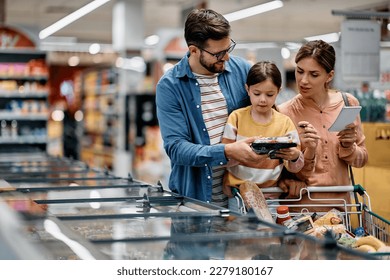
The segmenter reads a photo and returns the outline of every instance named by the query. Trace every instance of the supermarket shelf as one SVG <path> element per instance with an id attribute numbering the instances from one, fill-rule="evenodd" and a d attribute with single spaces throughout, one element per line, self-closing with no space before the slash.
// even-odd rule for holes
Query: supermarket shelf
<path id="1" fill-rule="evenodd" d="M 0 119 L 3 120 L 17 120 L 36 121 L 47 121 L 49 117 L 48 114 L 40 113 L 25 113 L 7 112 L 0 112 Z"/>
<path id="2" fill-rule="evenodd" d="M 23 92 L 15 91 L 2 91 L 1 89 L 0 94 L 0 98 L 47 98 L 49 94 L 47 91 L 43 92 L 32 91 L 28 92 L 27 91 Z"/>

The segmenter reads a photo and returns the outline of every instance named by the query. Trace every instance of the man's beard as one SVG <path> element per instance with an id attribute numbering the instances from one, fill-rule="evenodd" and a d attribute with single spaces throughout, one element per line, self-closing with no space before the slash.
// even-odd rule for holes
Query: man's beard
<path id="1" fill-rule="evenodd" d="M 203 55 L 201 55 L 199 61 L 202 66 L 210 72 L 213 73 L 221 73 L 223 72 L 225 68 L 224 65 L 223 60 L 218 61 L 215 63 L 211 64 L 207 64 L 205 60 L 203 59 Z"/>

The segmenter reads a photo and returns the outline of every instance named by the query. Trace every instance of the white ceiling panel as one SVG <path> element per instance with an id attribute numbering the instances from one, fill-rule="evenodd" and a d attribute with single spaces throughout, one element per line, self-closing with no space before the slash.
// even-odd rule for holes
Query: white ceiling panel
<path id="1" fill-rule="evenodd" d="M 233 38 L 239 42 L 280 42 L 287 41 L 300 42 L 305 37 L 314 35 L 340 31 L 340 24 L 344 17 L 332 15 L 332 10 L 356 10 L 375 11 L 379 9 L 389 9 L 390 1 L 376 0 L 284 0 L 284 7 L 270 12 L 234 22 L 232 22 Z M 5 24 L 26 28 L 35 34 L 49 25 L 90 2 L 92 0 L 5 0 Z M 55 36 L 76 37 L 78 42 L 87 42 L 112 43 L 112 9 L 117 0 L 112 0 L 101 7 L 52 35 Z M 162 28 L 181 28 L 183 24 L 182 11 L 187 8 L 195 5 L 200 1 L 168 0 L 144 0 L 144 28 L 145 36 L 152 35 Z M 240 0 L 211 0 L 205 1 L 209 7 L 223 14 L 263 3 L 268 1 Z"/>

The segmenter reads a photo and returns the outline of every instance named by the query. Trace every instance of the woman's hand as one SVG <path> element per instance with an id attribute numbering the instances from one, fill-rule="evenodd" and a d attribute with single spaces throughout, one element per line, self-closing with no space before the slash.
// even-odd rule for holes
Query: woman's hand
<path id="1" fill-rule="evenodd" d="M 305 188 L 307 186 L 305 182 L 293 179 L 286 179 L 288 178 L 279 180 L 277 185 L 281 188 L 284 193 L 288 193 L 288 195 L 284 198 L 296 198 L 300 197 L 301 189 L 303 189 L 302 191 L 302 195 L 306 193 L 307 192 Z"/>
<path id="2" fill-rule="evenodd" d="M 306 121 L 302 121 L 298 123 L 298 130 L 301 142 L 302 145 L 306 148 L 311 148 L 315 150 L 317 148 L 320 137 L 317 132 L 317 130 L 308 122 Z"/>
<path id="3" fill-rule="evenodd" d="M 343 148 L 350 148 L 357 140 L 357 128 L 355 124 L 353 123 L 351 124 L 349 124 L 345 129 L 341 131 L 337 134 L 340 144 Z"/>

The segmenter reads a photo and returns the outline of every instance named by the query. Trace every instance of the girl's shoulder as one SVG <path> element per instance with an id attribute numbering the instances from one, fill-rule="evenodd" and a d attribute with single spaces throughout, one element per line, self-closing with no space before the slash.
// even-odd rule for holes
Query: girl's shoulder
<path id="1" fill-rule="evenodd" d="M 243 107 L 233 110 L 229 116 L 229 118 L 238 117 L 242 117 L 244 115 L 248 114 L 248 111 L 250 114 L 250 111 L 251 105 Z"/>
<path id="2" fill-rule="evenodd" d="M 291 121 L 291 118 L 287 115 L 283 113 L 278 111 L 279 110 L 272 109 L 273 111 L 274 119 L 282 120 L 287 121 Z"/>

